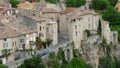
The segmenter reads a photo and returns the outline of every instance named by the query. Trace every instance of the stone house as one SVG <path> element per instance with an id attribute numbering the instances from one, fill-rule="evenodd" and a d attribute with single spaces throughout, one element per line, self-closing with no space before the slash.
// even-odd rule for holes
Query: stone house
<path id="1" fill-rule="evenodd" d="M 80 47 L 81 49 L 81 41 L 83 38 L 83 33 L 86 29 L 91 31 L 96 32 L 98 28 L 99 20 L 99 15 L 97 14 L 93 11 L 83 10 L 81 11 L 77 9 L 73 8 L 68 8 L 65 10 L 61 11 L 60 19 L 59 28 L 60 34 L 61 34 L 65 37 L 70 40 L 73 40 L 75 44 L 75 48 L 79 49 Z"/>
<path id="2" fill-rule="evenodd" d="M 35 42 L 35 39 L 37 35 L 36 31 L 33 30 L 23 25 L 15 23 L 10 23 L 9 21 L 7 22 L 2 22 L 4 21 L 0 22 L 3 24 L 0 26 L 0 34 L 1 32 L 0 37 L 0 45 L 1 45 L 0 49 L 1 47 L 0 51 L 0 55 L 2 55 L 1 50 L 6 49 L 11 49 L 11 52 L 15 52 L 17 50 L 30 49 L 28 48 L 32 47 L 32 44 L 28 42 L 32 42 L 30 41 Z"/>
<path id="3" fill-rule="evenodd" d="M 38 29 L 37 28 L 38 32 L 38 36 L 44 41 L 48 38 L 51 38 L 53 41 L 53 45 L 57 44 L 58 40 L 58 27 L 57 23 L 54 19 L 46 18 L 45 19 L 47 20 L 44 20 L 38 21 L 37 25 Z"/>
<path id="4" fill-rule="evenodd" d="M 116 45 L 118 44 L 118 32 L 116 31 L 111 31 L 109 24 L 109 22 L 102 20 L 101 22 L 102 22 L 101 24 L 102 28 L 102 35 L 106 40 L 107 44 L 111 44 Z"/>
<path id="5" fill-rule="evenodd" d="M 0 14 L 7 16 L 18 14 L 19 11 L 17 9 L 13 8 L 4 7 L 0 6 Z"/>
<path id="6" fill-rule="evenodd" d="M 57 44 L 57 39 L 58 41 L 57 37 L 58 33 L 57 34 L 58 30 L 58 26 L 57 28 L 58 25 L 56 19 L 53 19 L 56 17 L 52 16 L 51 17 L 51 12 L 49 16 L 49 14 L 41 15 L 37 14 L 39 15 L 36 14 L 35 16 L 31 14 L 32 15 L 19 15 L 16 19 L 12 20 L 16 23 L 17 23 L 27 26 L 27 27 L 32 29 L 36 31 L 37 31 L 37 36 L 41 38 L 42 41 L 44 41 L 48 38 L 51 38 L 53 41 L 53 45 Z M 50 32 L 52 33 L 49 33 Z"/>

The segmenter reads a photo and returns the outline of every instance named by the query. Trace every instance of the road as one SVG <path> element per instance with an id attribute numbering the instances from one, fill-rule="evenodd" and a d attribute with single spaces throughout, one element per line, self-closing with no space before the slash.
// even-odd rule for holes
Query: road
<path id="1" fill-rule="evenodd" d="M 59 48 L 61 45 L 61 47 L 65 45 L 62 44 L 67 44 L 65 43 L 70 42 L 68 40 L 64 38 L 59 36 L 58 41 L 59 43 L 50 47 L 47 48 L 43 50 L 36 50 L 36 54 L 38 55 L 42 55 L 42 58 L 45 54 L 46 56 L 49 52 L 54 51 L 55 51 L 55 49 Z M 8 66 L 10 68 L 18 68 L 16 67 L 23 63 L 24 60 L 27 59 L 31 58 L 33 56 L 26 56 L 28 57 L 23 57 L 16 61 L 10 62 L 5 65 Z"/>

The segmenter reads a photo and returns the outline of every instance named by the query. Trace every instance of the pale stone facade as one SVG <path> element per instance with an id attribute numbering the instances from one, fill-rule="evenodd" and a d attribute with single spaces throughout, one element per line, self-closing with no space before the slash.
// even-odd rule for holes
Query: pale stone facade
<path id="1" fill-rule="evenodd" d="M 99 22 L 99 15 L 95 13 L 92 11 L 89 12 L 85 10 L 86 11 L 80 11 L 76 10 L 73 12 L 68 13 L 64 14 L 61 14 L 60 18 L 60 22 L 59 26 L 60 30 L 59 28 L 60 34 L 61 34 L 65 37 L 69 39 L 69 40 L 73 40 L 75 44 L 75 48 L 79 49 L 80 47 L 81 49 L 81 41 L 83 38 L 83 33 L 86 29 L 89 30 L 93 31 L 97 31 Z M 66 10 L 63 12 L 67 11 L 69 10 Z"/>
<path id="2" fill-rule="evenodd" d="M 102 28 L 102 35 L 106 40 L 107 44 L 110 44 L 111 42 L 110 36 L 111 37 L 110 35 L 111 31 L 109 26 L 109 22 L 105 21 L 102 20 L 102 24 L 101 22 Z"/>
<path id="3" fill-rule="evenodd" d="M 31 41 L 35 42 L 35 39 L 37 35 L 36 31 L 33 30 L 23 25 L 15 23 L 11 23 L 8 19 L 5 18 L 5 19 L 0 20 L 1 21 L 0 30 L 0 46 L 1 44 L 0 49 L 0 55 L 2 55 L 1 51 L 4 49 L 10 49 L 12 53 L 13 52 L 16 52 L 14 51 L 22 49 L 23 51 L 23 48 L 28 49 L 31 47 L 30 42 Z"/>
<path id="4" fill-rule="evenodd" d="M 56 21 L 49 19 L 46 20 L 38 21 L 37 25 L 38 35 L 41 39 L 41 40 L 45 41 L 47 38 L 51 38 L 53 41 L 53 45 L 57 44 L 58 40 L 58 27 L 56 26 L 58 26 Z"/>
<path id="5" fill-rule="evenodd" d="M 47 32 L 46 36 L 48 37 L 46 38 L 51 38 L 53 41 L 53 45 L 57 44 L 58 42 L 58 29 L 57 22 L 55 21 L 48 21 L 47 26 L 47 31 L 45 32 Z"/>
<path id="6" fill-rule="evenodd" d="M 118 45 L 118 32 L 116 31 L 111 31 L 111 41 L 113 45 Z"/>
<path id="7" fill-rule="evenodd" d="M 45 41 L 46 39 L 46 22 L 45 21 L 41 21 L 39 22 L 38 20 L 37 26 L 38 36 L 42 39 L 40 40 Z"/>

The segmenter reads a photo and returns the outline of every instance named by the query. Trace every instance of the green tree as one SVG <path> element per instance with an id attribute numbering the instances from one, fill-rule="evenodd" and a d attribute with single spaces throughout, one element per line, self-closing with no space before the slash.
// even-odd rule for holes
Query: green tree
<path id="1" fill-rule="evenodd" d="M 111 53 L 111 45 L 106 45 L 106 55 L 108 56 L 112 56 L 110 55 Z"/>
<path id="2" fill-rule="evenodd" d="M 90 30 L 87 30 L 86 28 L 85 32 L 87 33 L 87 37 L 91 36 L 91 34 Z"/>
<path id="3" fill-rule="evenodd" d="M 23 64 L 22 64 L 17 68 L 45 68 L 45 65 L 42 60 L 40 56 L 38 55 L 34 55 L 32 58 L 28 59 L 25 60 Z"/>
<path id="4" fill-rule="evenodd" d="M 103 10 L 107 8 L 110 4 L 109 4 L 108 0 L 92 0 L 92 4 L 94 9 L 99 10 Z"/>
<path id="5" fill-rule="evenodd" d="M 49 47 L 53 41 L 51 38 L 47 38 L 45 42 L 47 45 Z"/>
<path id="6" fill-rule="evenodd" d="M 99 63 L 98 68 L 116 68 L 116 64 L 114 59 L 111 57 L 103 57 L 99 59 Z"/>
<path id="7" fill-rule="evenodd" d="M 116 68 L 119 68 L 120 66 L 120 59 L 116 57 L 114 57 L 116 65 Z"/>
<path id="8" fill-rule="evenodd" d="M 115 26 L 116 25 L 120 25 L 119 20 L 120 22 L 120 14 L 114 7 L 110 6 L 103 12 L 102 18 L 103 16 L 103 20 L 104 19 L 110 22 L 110 25 Z"/>
<path id="9" fill-rule="evenodd" d="M 30 53 L 32 56 L 33 49 L 31 48 L 27 50 L 29 51 L 27 52 L 31 52 Z"/>
<path id="10" fill-rule="evenodd" d="M 110 26 L 112 30 L 117 30 L 118 32 L 118 41 L 120 41 L 120 22 L 119 24 L 120 18 L 120 14 L 114 7 L 111 6 L 107 7 L 107 10 L 106 8 L 102 15 L 102 17 L 105 21 L 106 20 L 110 22 Z"/>
<path id="11" fill-rule="evenodd" d="M 94 67 L 90 64 L 86 64 L 86 67 L 88 68 L 92 68 Z"/>
<path id="12" fill-rule="evenodd" d="M 76 57 L 80 58 L 82 55 L 78 49 L 74 49 L 73 52 L 74 57 Z"/>
<path id="13" fill-rule="evenodd" d="M 2 53 L 5 57 L 7 59 L 10 53 L 10 50 L 8 49 L 4 49 L 3 48 Z"/>
<path id="14" fill-rule="evenodd" d="M 0 64 L 0 68 L 8 68 L 8 67 L 2 64 Z"/>
<path id="15" fill-rule="evenodd" d="M 43 42 L 40 37 L 36 37 L 35 46 L 36 44 L 37 49 L 41 49 L 43 44 Z"/>
<path id="16" fill-rule="evenodd" d="M 9 0 L 9 1 L 12 6 L 12 7 L 16 8 L 20 1 L 18 0 Z"/>
<path id="17" fill-rule="evenodd" d="M 65 3 L 67 7 L 79 7 L 85 5 L 86 1 L 87 0 L 65 0 Z"/>
<path id="18" fill-rule="evenodd" d="M 58 1 L 59 0 L 44 0 L 47 2 L 56 4 Z"/>
<path id="19" fill-rule="evenodd" d="M 62 60 L 64 54 L 62 53 L 64 52 L 63 49 L 64 48 L 59 48 L 59 50 L 57 54 L 57 58 L 60 60 Z"/>
<path id="20" fill-rule="evenodd" d="M 69 68 L 86 68 L 86 64 L 85 63 L 82 59 L 78 58 L 74 58 L 69 62 L 68 67 Z"/>
<path id="21" fill-rule="evenodd" d="M 119 0 L 108 0 L 111 6 L 115 6 L 118 1 Z"/>
<path id="22" fill-rule="evenodd" d="M 55 52 L 50 52 L 49 55 L 49 59 L 47 64 L 48 66 L 48 68 L 60 68 L 60 63 L 56 56 L 55 57 Z"/>
<path id="23" fill-rule="evenodd" d="M 40 0 L 35 0 L 36 2 L 40 2 Z"/>

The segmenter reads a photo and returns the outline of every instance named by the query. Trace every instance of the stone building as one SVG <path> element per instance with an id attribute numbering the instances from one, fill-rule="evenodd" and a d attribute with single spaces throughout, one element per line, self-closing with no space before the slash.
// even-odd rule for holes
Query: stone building
<path id="1" fill-rule="evenodd" d="M 75 44 L 75 48 L 79 49 L 80 47 L 81 49 L 81 41 L 83 38 L 83 33 L 85 30 L 89 30 L 95 33 L 97 32 L 99 21 L 99 15 L 93 11 L 83 10 L 82 11 L 74 8 L 66 8 L 66 9 L 60 12 L 60 18 L 59 29 L 59 33 L 66 38 L 70 40 L 73 40 Z"/>
<path id="2" fill-rule="evenodd" d="M 51 15 L 51 12 L 49 16 L 49 14 L 41 15 L 37 14 L 39 15 L 35 14 L 35 16 L 31 14 L 27 15 L 28 14 L 24 15 L 20 14 L 17 18 L 13 20 L 15 23 L 18 23 L 26 26 L 36 31 L 37 31 L 37 36 L 39 36 L 40 37 L 42 41 L 44 41 L 48 38 L 51 38 L 53 41 L 53 45 L 57 44 L 58 38 L 58 29 L 57 25 L 58 27 L 57 21 L 54 16 L 56 14 L 52 15 L 54 14 Z"/>
<path id="3" fill-rule="evenodd" d="M 111 42 L 110 35 L 111 31 L 109 26 L 109 22 L 105 21 L 102 21 L 101 25 L 102 27 L 102 35 L 106 40 L 107 44 L 110 44 Z"/>
<path id="4" fill-rule="evenodd" d="M 9 8 L 4 6 L 5 7 L 1 6 L 0 7 L 0 15 L 3 15 L 8 16 L 18 14 L 19 11 L 17 9 L 13 8 Z"/>
<path id="5" fill-rule="evenodd" d="M 38 32 L 38 36 L 44 41 L 48 38 L 51 38 L 53 41 L 53 45 L 57 44 L 58 40 L 58 27 L 56 26 L 58 26 L 56 21 L 53 19 L 48 19 L 44 18 L 47 20 L 44 20 L 38 21 L 37 25 L 38 29 L 37 28 Z"/>
<path id="6" fill-rule="evenodd" d="M 14 51 L 18 50 L 28 49 L 33 46 L 30 42 L 33 41 L 31 42 L 35 42 L 36 35 L 37 37 L 36 31 L 33 30 L 23 25 L 15 23 L 12 23 L 8 21 L 4 22 L 6 21 L 3 21 L 0 23 L 4 24 L 0 26 L 0 45 L 1 45 L 0 49 L 1 47 L 0 51 L 0 55 L 2 55 L 1 51 L 4 49 L 10 49 L 11 51 L 12 52 L 16 52 Z"/>

